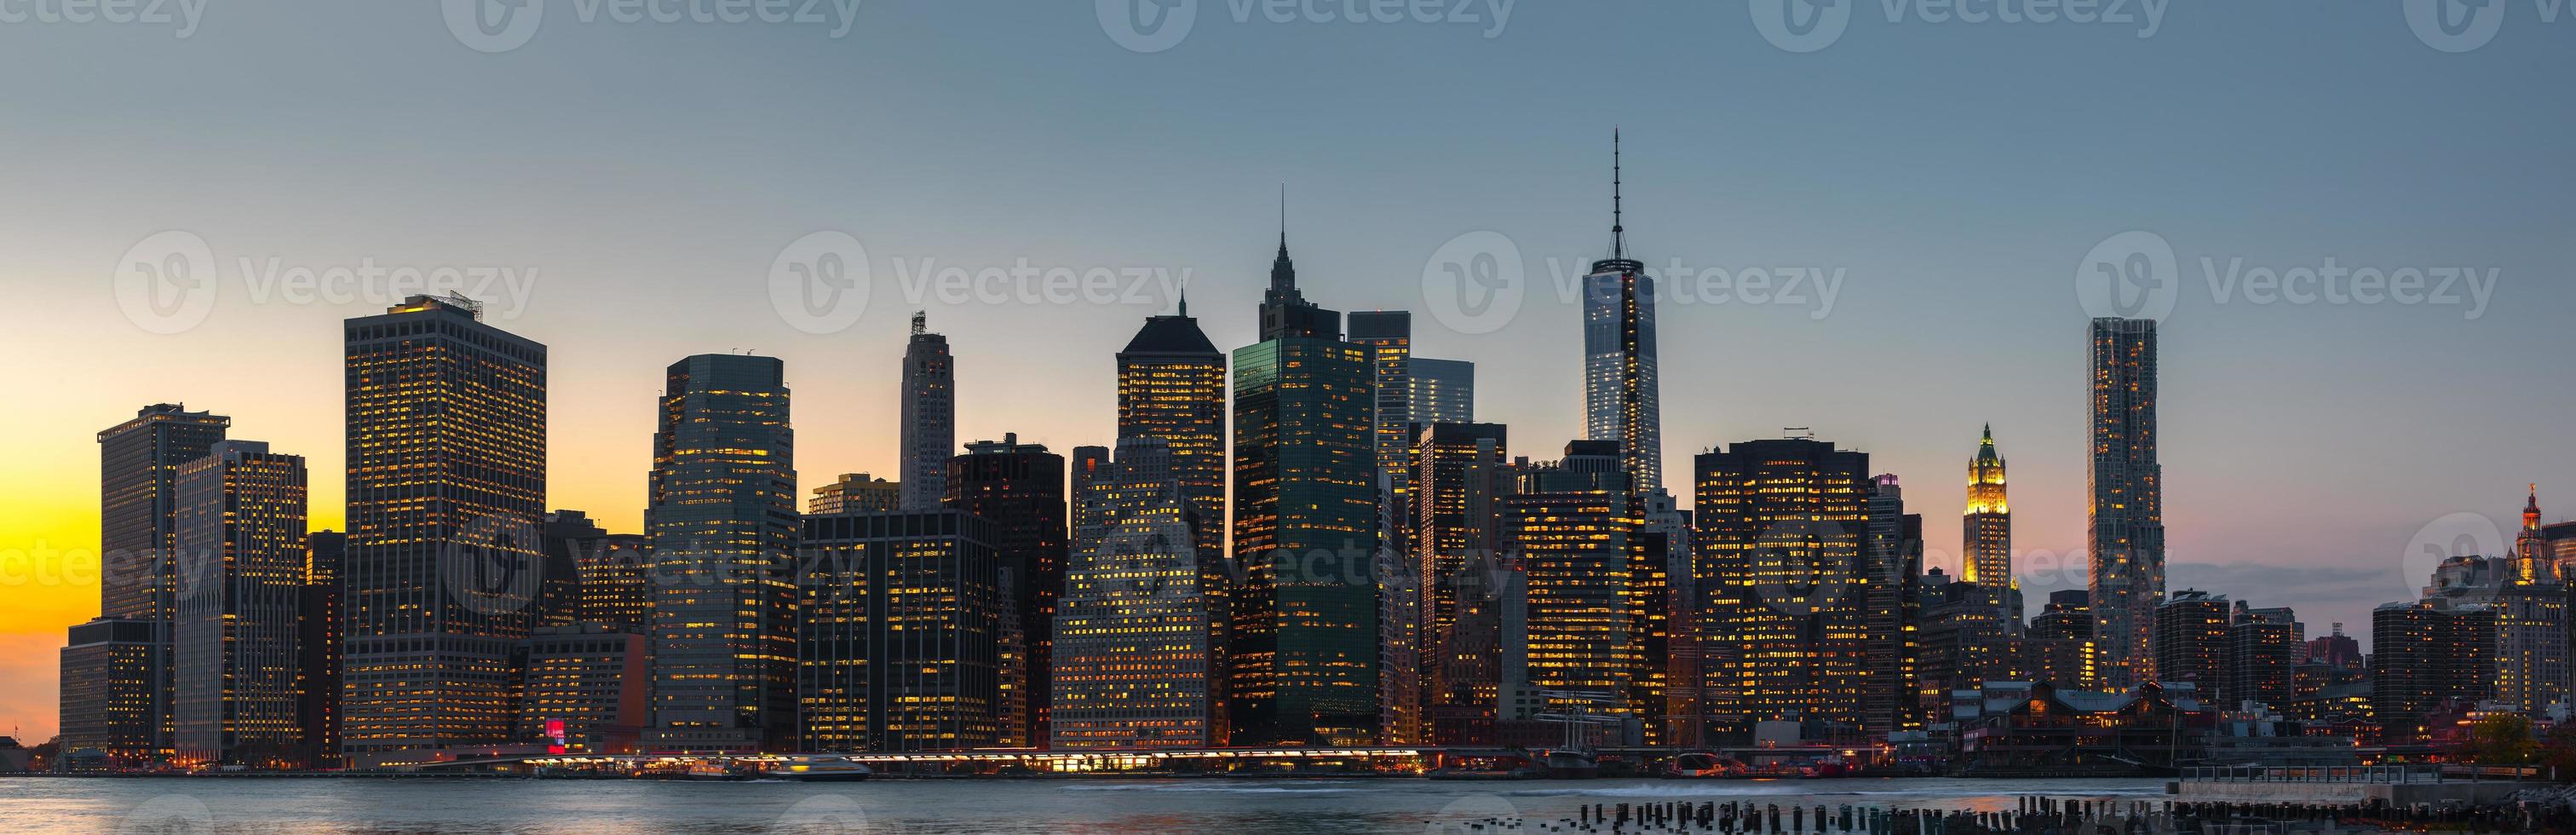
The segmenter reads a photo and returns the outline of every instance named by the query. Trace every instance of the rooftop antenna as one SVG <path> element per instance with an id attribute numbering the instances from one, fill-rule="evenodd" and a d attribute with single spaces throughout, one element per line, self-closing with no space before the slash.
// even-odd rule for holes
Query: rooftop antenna
<path id="1" fill-rule="evenodd" d="M 1286 236 L 1286 187 L 1284 181 L 1279 185 L 1279 207 L 1278 211 L 1279 225 L 1279 235 L 1281 248 L 1285 250 Z"/>
<path id="2" fill-rule="evenodd" d="M 1623 215 L 1621 154 L 1620 129 L 1614 124 L 1614 223 L 1613 230 L 1614 238 L 1612 259 L 1625 259 Z"/>
<path id="3" fill-rule="evenodd" d="M 1187 280 L 1183 279 L 1180 283 L 1178 289 L 1178 299 L 1176 316 L 1182 318 L 1188 318 L 1186 296 Z"/>

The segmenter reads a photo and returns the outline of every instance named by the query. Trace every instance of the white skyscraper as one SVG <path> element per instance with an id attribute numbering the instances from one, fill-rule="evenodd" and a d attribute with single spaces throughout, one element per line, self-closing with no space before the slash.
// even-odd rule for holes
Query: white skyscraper
<path id="1" fill-rule="evenodd" d="M 1583 278 L 1586 439 L 1619 442 L 1625 468 L 1636 477 L 1635 489 L 1646 493 L 1661 488 L 1660 426 L 1653 280 L 1645 274 L 1642 262 L 1630 258 L 1625 249 L 1621 211 L 1617 137 L 1614 130 L 1614 214 L 1613 243 L 1610 257 L 1593 263 L 1590 274 Z"/>
<path id="2" fill-rule="evenodd" d="M 940 509 L 943 500 L 947 460 L 958 451 L 954 435 L 954 363 L 944 336 L 926 331 L 925 315 L 917 312 L 912 319 L 911 336 L 903 361 L 900 425 L 900 509 L 907 512 L 924 512 Z"/>

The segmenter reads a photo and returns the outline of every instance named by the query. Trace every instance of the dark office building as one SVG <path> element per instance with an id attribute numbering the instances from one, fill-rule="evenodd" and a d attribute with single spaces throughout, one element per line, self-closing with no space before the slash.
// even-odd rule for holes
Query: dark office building
<path id="1" fill-rule="evenodd" d="M 1065 457 L 1050 452 L 1043 444 L 1020 444 L 1015 434 L 1006 434 L 1003 440 L 968 443 L 967 453 L 948 459 L 946 474 L 946 506 L 981 517 L 992 526 L 991 544 L 1012 595 L 1013 613 L 1003 628 L 1022 653 L 1003 678 L 1013 691 L 1005 699 L 1020 704 L 1020 715 L 1003 719 L 1005 744 L 1045 747 L 1051 738 L 1048 722 L 1053 627 L 1058 603 L 1064 589 L 1069 537 Z"/>
<path id="2" fill-rule="evenodd" d="M 2490 607 L 2480 604 L 2459 604 L 2436 596 L 2416 603 L 2388 603 L 2374 610 L 2371 691 L 2372 711 L 2381 725 L 2383 742 L 2394 744 L 2422 740 L 2428 732 L 2426 715 L 2447 702 L 2469 707 L 2492 696 L 2498 619 Z"/>
<path id="3" fill-rule="evenodd" d="M 308 568 L 306 468 L 302 456 L 272 453 L 265 443 L 229 440 L 218 443 L 206 456 L 182 465 L 176 482 L 177 578 L 175 635 L 175 762 L 183 767 L 242 766 L 269 770 L 306 767 L 306 730 L 297 724 L 302 691 L 301 612 Z"/>
<path id="4" fill-rule="evenodd" d="M 1867 455 L 1808 438 L 1746 441 L 1694 457 L 1696 580 L 1702 601 L 1700 639 L 1711 733 L 1745 730 L 1751 722 L 1794 718 L 1856 728 L 1862 724 L 1862 695 L 1866 681 L 1865 588 L 1857 582 L 1865 551 L 1870 480 Z"/>
<path id="5" fill-rule="evenodd" d="M 177 404 L 156 404 L 139 410 L 136 417 L 97 434 L 101 450 L 101 619 L 142 623 L 152 636 L 139 642 L 125 643 L 136 627 L 130 625 L 102 626 L 86 631 L 94 650 L 107 645 L 94 640 L 110 635 L 120 636 L 113 654 L 120 666 L 137 654 L 148 672 L 140 678 L 114 674 L 98 681 L 119 686 L 141 682 L 141 689 L 79 706 L 80 711 L 97 715 L 62 721 L 67 733 L 77 724 L 84 732 L 140 732 L 140 737 L 84 737 L 82 746 L 109 752 L 114 760 L 158 760 L 171 755 L 174 724 L 175 521 L 175 483 L 179 466 L 202 457 L 225 436 L 230 418 L 205 412 L 189 412 Z M 134 704 L 142 704 L 153 718 L 139 726 L 109 719 L 108 715 Z M 66 704 L 77 673 L 91 672 L 64 668 Z M 80 653 L 85 662 L 104 659 L 100 652 Z M 66 751 L 76 747 L 66 738 Z"/>
<path id="6" fill-rule="evenodd" d="M 785 750 L 794 738 L 795 617 L 798 602 L 791 561 L 799 535 L 789 393 L 778 358 L 741 355 L 697 355 L 669 366 L 649 480 L 646 523 L 657 579 L 653 612 L 653 713 L 645 744 L 660 750 Z"/>
<path id="7" fill-rule="evenodd" d="M 1016 608 L 1001 596 L 1001 571 L 993 544 L 999 532 L 981 518 L 960 510 L 928 513 L 853 513 L 805 517 L 797 562 L 800 599 L 798 641 L 799 750 L 901 752 L 991 747 L 1000 743 L 1002 726 L 1001 643 L 1004 623 Z"/>

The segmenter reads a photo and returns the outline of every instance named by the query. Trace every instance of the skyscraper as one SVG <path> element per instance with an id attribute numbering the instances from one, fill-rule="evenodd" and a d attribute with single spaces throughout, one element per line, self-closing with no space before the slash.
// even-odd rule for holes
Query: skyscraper
<path id="1" fill-rule="evenodd" d="M 783 750 L 792 747 L 795 717 L 794 690 L 796 592 L 791 562 L 798 533 L 790 397 L 779 358 L 741 355 L 696 355 L 668 366 L 648 487 L 646 525 L 654 566 L 652 719 L 645 744 L 664 750 Z"/>
<path id="2" fill-rule="evenodd" d="M 229 440 L 217 443 L 206 456 L 182 465 L 175 483 L 176 506 L 175 761 L 186 766 L 240 765 L 267 768 L 304 767 L 310 750 L 297 712 L 302 699 L 301 608 L 307 573 L 306 472 L 302 456 L 270 453 L 265 443 Z"/>
<path id="3" fill-rule="evenodd" d="M 1236 743 L 1263 744 L 1288 740 L 1360 745 L 1377 738 L 1379 721 L 1377 579 L 1374 572 L 1380 522 L 1372 420 L 1374 372 L 1366 349 L 1340 340 L 1340 315 L 1306 301 L 1298 290 L 1283 235 L 1261 311 L 1263 341 L 1234 352 L 1233 549 L 1245 580 L 1230 600 L 1233 627 L 1227 637 L 1228 717 Z"/>
<path id="4" fill-rule="evenodd" d="M 606 626 L 615 631 L 647 636 L 651 630 L 654 589 L 650 581 L 649 536 L 634 534 L 610 534 L 579 510 L 558 510 L 546 515 L 545 529 L 550 557 L 558 551 L 573 564 L 575 598 L 570 608 L 570 622 Z"/>
<path id="5" fill-rule="evenodd" d="M 1099 467 L 1090 480 L 1084 505 L 1095 510 L 1101 532 L 1087 548 L 1073 554 L 1055 624 L 1050 727 L 1055 748 L 1201 747 L 1210 744 L 1214 720 L 1209 643 L 1209 609 L 1199 591 L 1199 565 L 1187 494 L 1175 473 L 1169 443 L 1155 437 L 1122 438 L 1116 460 Z"/>
<path id="6" fill-rule="evenodd" d="M 1413 423 L 1427 424 L 1436 422 L 1469 423 L 1475 421 L 1475 364 L 1468 361 L 1430 358 L 1417 356 L 1410 360 L 1408 374 Z"/>
<path id="7" fill-rule="evenodd" d="M 342 730 L 341 685 L 343 678 L 343 595 L 341 578 L 346 542 L 345 534 L 325 530 L 307 536 L 298 632 L 301 684 L 296 726 L 304 730 L 305 761 L 318 768 L 336 767 L 340 763 Z"/>
<path id="8" fill-rule="evenodd" d="M 1349 342 L 1367 350 L 1374 377 L 1372 424 L 1377 467 L 1388 476 L 1399 502 L 1406 487 L 1407 427 L 1416 420 L 1411 383 L 1412 359 L 1410 313 L 1406 311 L 1356 311 L 1347 315 Z"/>
<path id="9" fill-rule="evenodd" d="M 478 304 L 463 299 L 414 296 L 382 313 L 345 322 L 346 493 L 344 747 L 356 767 L 433 759 L 441 748 L 505 741 L 514 726 L 510 703 L 515 648 L 531 629 L 543 558 L 540 528 L 546 484 L 546 346 L 482 323 Z"/>
<path id="10" fill-rule="evenodd" d="M 1738 442 L 1728 449 L 1695 456 L 1694 539 L 1700 555 L 1694 567 L 1701 598 L 1700 642 L 1712 730 L 1732 728 L 1740 735 L 1745 723 L 1789 718 L 1859 725 L 1865 668 L 1862 566 L 1869 485 L 1868 455 L 1807 438 Z"/>
<path id="11" fill-rule="evenodd" d="M 2052 592 L 2041 613 L 2030 622 L 2027 647 L 2032 657 L 2026 665 L 2038 680 L 2049 682 L 2062 689 L 2092 689 L 2095 684 L 2097 661 L 2093 640 L 2095 632 L 2087 590 L 2073 589 Z"/>
<path id="12" fill-rule="evenodd" d="M 1549 706 L 1568 710 L 1580 704 L 1636 721 L 1648 744 L 1659 737 L 1669 620 L 1666 558 L 1659 538 L 1651 543 L 1643 531 L 1644 509 L 1614 441 L 1569 442 L 1563 460 L 1524 471 L 1515 494 L 1501 501 L 1501 534 L 1517 556 L 1528 587 L 1525 622 L 1527 684 L 1536 691 L 1600 694 L 1592 698 L 1542 697 Z"/>
<path id="13" fill-rule="evenodd" d="M 1508 476 L 1507 429 L 1504 425 L 1437 422 L 1417 425 L 1411 452 L 1415 484 L 1411 519 L 1414 572 L 1420 585 L 1418 652 L 1422 712 L 1436 744 L 1492 744 L 1490 733 L 1499 694 L 1499 613 L 1495 578 L 1500 569 L 1499 502 L 1513 489 Z"/>
<path id="14" fill-rule="evenodd" d="M 101 450 L 101 617 L 70 645 L 98 650 L 64 654 L 65 744 L 97 748 L 123 762 L 156 759 L 171 754 L 173 723 L 173 640 L 175 616 L 175 482 L 179 466 L 202 457 L 225 436 L 230 418 L 205 412 L 188 412 L 180 405 L 156 404 L 139 410 L 135 418 L 98 433 Z M 85 688 L 143 685 L 131 692 L 116 691 L 105 698 L 70 699 L 76 681 Z M 106 662 L 112 659 L 117 665 L 140 664 L 141 674 L 71 666 L 74 660 Z M 131 723 L 127 710 L 143 710 L 144 722 Z M 102 621 L 131 622 L 111 626 Z"/>
<path id="15" fill-rule="evenodd" d="M 1019 443 L 1015 434 L 1006 434 L 1003 440 L 968 443 L 967 452 L 948 461 L 946 506 L 982 516 L 993 528 L 993 546 L 1014 606 L 1004 629 L 1023 652 L 1002 675 L 1014 692 L 1007 697 L 1020 704 L 1020 715 L 1004 718 L 1005 740 L 1044 747 L 1050 738 L 1047 723 L 1053 623 L 1064 587 L 1068 535 L 1065 457 L 1049 452 L 1044 445 Z"/>
<path id="16" fill-rule="evenodd" d="M 911 334 L 902 363 L 900 411 L 900 509 L 910 513 L 938 510 L 946 493 L 943 482 L 947 460 L 956 453 L 954 406 L 955 392 L 954 363 L 945 336 L 927 331 L 925 314 L 916 312 L 912 318 Z"/>
<path id="17" fill-rule="evenodd" d="M 853 513 L 805 516 L 798 559 L 798 668 L 799 750 L 905 752 L 991 747 L 999 743 L 1001 727 L 1001 630 L 1010 604 L 1002 598 L 991 525 L 959 509 L 929 513 Z"/>
<path id="18" fill-rule="evenodd" d="M 1969 467 L 1968 499 L 1963 521 L 1962 581 L 1978 585 L 2001 597 L 2002 609 L 1997 615 L 2019 632 L 2023 613 L 2018 580 L 2013 568 L 2011 518 L 2007 497 L 2005 461 L 1998 456 L 1990 424 Z"/>
<path id="19" fill-rule="evenodd" d="M 1920 728 L 1918 661 L 1922 605 L 1919 595 L 1922 571 L 1922 516 L 1907 513 L 1898 476 L 1884 473 L 1871 479 L 1867 504 L 1867 538 L 1860 578 L 1861 607 L 1865 621 L 1863 727 L 1875 736 Z"/>
<path id="20" fill-rule="evenodd" d="M 1638 492 L 1651 492 L 1662 487 L 1654 280 L 1646 275 L 1643 262 L 1631 258 L 1625 249 L 1620 190 L 1617 134 L 1614 129 L 1614 224 L 1610 258 L 1594 262 L 1582 282 L 1583 294 L 1587 439 L 1619 442 L 1626 468 L 1636 477 Z"/>
<path id="21" fill-rule="evenodd" d="M 2564 579 L 2557 574 L 2556 562 L 2541 531 L 2540 514 L 2534 484 L 2522 516 L 2524 523 L 2514 547 L 2512 569 L 2496 600 L 2497 625 L 2494 699 L 2508 710 L 2537 715 L 2554 703 L 2567 700 L 2570 694 L 2569 611 Z"/>
<path id="22" fill-rule="evenodd" d="M 1117 356 L 1119 436 L 1162 438 L 1171 449 L 1173 468 L 1197 517 L 1199 546 L 1210 555 L 1223 555 L 1225 537 L 1227 356 L 1216 349 L 1187 312 L 1185 297 L 1175 315 L 1150 317 Z"/>
<path id="23" fill-rule="evenodd" d="M 2151 641 L 2156 609 L 2166 590 L 2161 480 L 2157 441 L 2157 322 L 2143 319 L 2097 318 L 2091 321 L 2091 455 L 2088 541 L 2090 549 L 2089 587 L 2103 674 L 2112 686 L 2126 686 L 2160 678 Z"/>

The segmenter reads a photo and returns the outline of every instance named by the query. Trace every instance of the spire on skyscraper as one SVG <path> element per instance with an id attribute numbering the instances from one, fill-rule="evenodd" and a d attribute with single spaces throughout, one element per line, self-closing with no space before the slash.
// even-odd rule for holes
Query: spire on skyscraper
<path id="1" fill-rule="evenodd" d="M 1614 215 L 1612 259 L 1623 260 L 1627 257 L 1624 248 L 1624 239 L 1620 130 L 1614 125 L 1614 201 Z"/>

